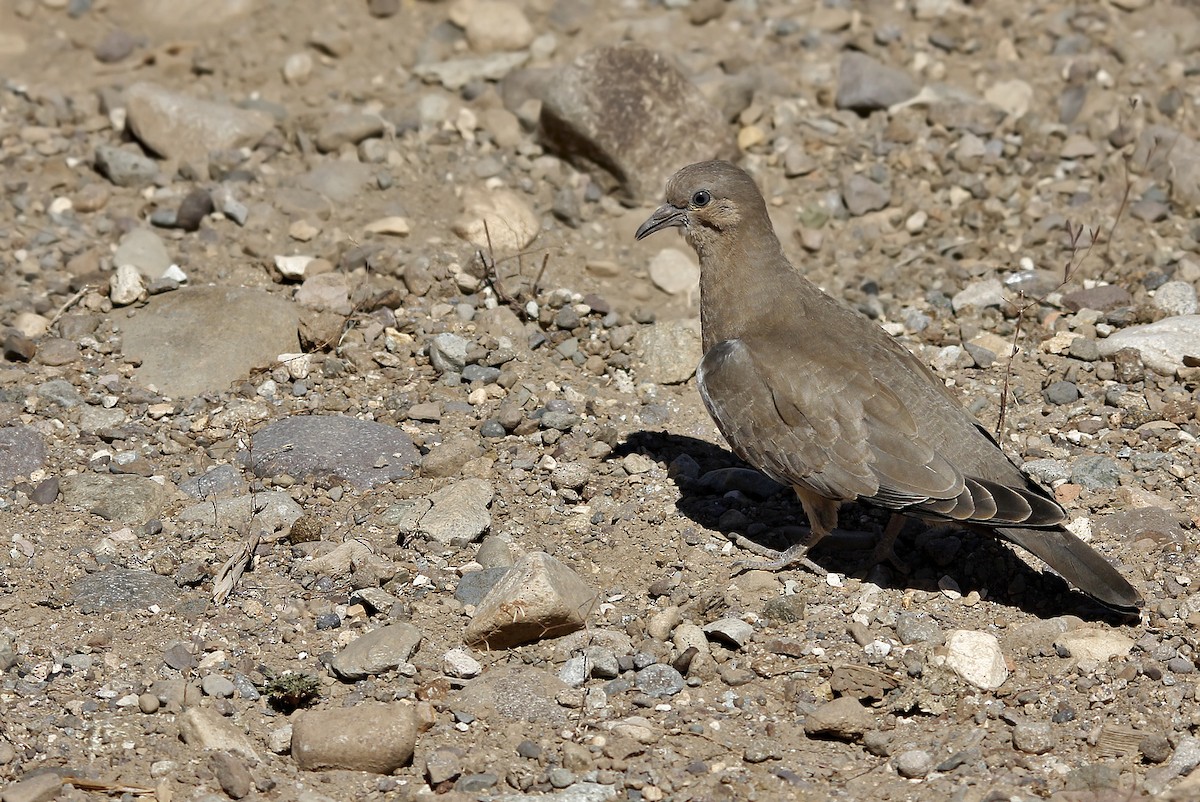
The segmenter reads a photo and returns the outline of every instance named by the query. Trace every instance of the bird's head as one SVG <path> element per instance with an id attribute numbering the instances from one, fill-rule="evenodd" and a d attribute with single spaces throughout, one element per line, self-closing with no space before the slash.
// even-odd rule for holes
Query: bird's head
<path id="1" fill-rule="evenodd" d="M 763 220 L 769 222 L 764 201 L 752 178 L 742 169 L 727 161 L 708 161 L 690 165 L 681 169 L 668 180 L 665 201 L 638 229 L 634 237 L 640 240 L 659 230 L 674 227 L 681 228 L 685 238 L 702 258 L 717 251 L 723 242 L 727 247 L 735 241 L 739 226 L 748 219 Z"/>

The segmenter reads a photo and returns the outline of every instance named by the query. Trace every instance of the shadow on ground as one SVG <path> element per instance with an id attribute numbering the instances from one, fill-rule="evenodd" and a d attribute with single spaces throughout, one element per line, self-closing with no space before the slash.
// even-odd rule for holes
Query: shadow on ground
<path id="1" fill-rule="evenodd" d="M 939 592 L 939 580 L 946 575 L 955 581 L 964 595 L 974 591 L 1043 618 L 1071 613 L 1085 620 L 1118 623 L 1126 619 L 1072 588 L 1056 574 L 1030 567 L 1005 543 L 976 532 L 910 520 L 896 543 L 896 554 L 910 566 L 906 574 L 885 565 L 872 565 L 872 549 L 888 518 L 888 512 L 860 504 L 846 504 L 841 511 L 838 531 L 813 551 L 810 558 L 826 570 L 868 580 L 882 587 Z M 750 467 L 726 448 L 692 437 L 659 431 L 636 431 L 614 449 L 611 458 L 618 459 L 630 453 L 642 453 L 669 467 L 684 455 L 699 465 L 699 478 L 689 478 L 684 471 L 674 476 L 681 495 L 675 507 L 695 524 L 733 538 L 736 534 L 778 551 L 808 533 L 804 511 L 792 491 L 760 474 L 754 481 L 738 482 L 738 493 L 716 488 L 703 477 L 715 470 Z M 756 559 L 755 555 L 745 550 L 737 559 Z"/>

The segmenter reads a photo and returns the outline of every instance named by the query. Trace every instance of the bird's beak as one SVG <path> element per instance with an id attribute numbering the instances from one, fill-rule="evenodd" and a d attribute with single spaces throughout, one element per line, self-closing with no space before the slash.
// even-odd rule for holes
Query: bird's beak
<path id="1" fill-rule="evenodd" d="M 638 229 L 635 234 L 635 239 L 640 240 L 662 229 L 673 227 L 686 227 L 686 215 L 685 210 L 666 203 L 658 208 Z"/>

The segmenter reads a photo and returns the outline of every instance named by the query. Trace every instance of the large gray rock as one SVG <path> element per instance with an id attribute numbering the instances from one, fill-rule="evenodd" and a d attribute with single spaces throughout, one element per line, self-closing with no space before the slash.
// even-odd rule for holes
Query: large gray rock
<path id="1" fill-rule="evenodd" d="M 276 476 L 285 473 L 296 478 L 335 476 L 360 488 L 413 477 L 420 462 L 420 455 L 409 436 L 399 429 L 381 423 L 340 416 L 292 416 L 269 424 L 253 435 L 251 451 L 245 455 L 252 469 L 260 476 Z"/>
<path id="2" fill-rule="evenodd" d="M 131 526 L 140 525 L 157 516 L 168 498 L 168 492 L 163 485 L 146 477 L 130 474 L 123 475 L 111 474 L 83 473 L 66 477 L 62 481 L 62 500 L 67 505 L 82 508 L 102 518 Z"/>
<path id="3" fill-rule="evenodd" d="M 918 92 L 918 85 L 908 73 L 901 69 L 888 66 L 861 52 L 849 51 L 842 58 L 839 71 L 836 104 L 838 108 L 863 112 L 884 109 L 913 97 Z"/>
<path id="4" fill-rule="evenodd" d="M 337 675 L 344 680 L 353 681 L 393 670 L 410 659 L 422 639 L 422 633 L 413 625 L 406 623 L 398 623 L 373 630 L 358 637 L 332 659 L 330 666 Z"/>
<path id="5" fill-rule="evenodd" d="M 1156 174 L 1159 170 L 1170 178 L 1170 200 L 1180 207 L 1179 212 L 1187 216 L 1200 211 L 1200 142 L 1178 130 L 1167 126 L 1153 125 L 1144 130 L 1133 157 L 1133 164 L 1145 166 L 1146 172 Z"/>
<path id="6" fill-rule="evenodd" d="M 660 199 L 668 177 L 687 164 L 736 154 L 736 146 L 721 114 L 688 79 L 661 53 L 636 47 L 602 47 L 583 54 L 545 86 L 540 122 L 540 138 L 553 150 L 621 190 L 628 200 L 646 205 Z"/>
<path id="7" fill-rule="evenodd" d="M 1132 348 L 1138 351 L 1144 364 L 1157 373 L 1168 376 L 1174 375 L 1179 369 L 1185 366 L 1185 358 L 1195 359 L 1200 358 L 1200 315 L 1177 315 L 1162 319 L 1154 323 L 1124 328 L 1099 341 L 1100 355 L 1107 357 L 1124 348 Z"/>
<path id="8" fill-rule="evenodd" d="M 595 603 L 596 593 L 569 567 L 544 552 L 533 552 L 528 554 L 496 583 L 480 603 L 464 634 L 464 642 L 472 646 L 491 649 L 504 648 L 541 639 L 561 636 L 582 628 Z"/>
<path id="9" fill-rule="evenodd" d="M 274 127 L 274 120 L 264 111 L 242 109 L 229 105 L 200 99 L 147 82 L 137 82 L 125 91 L 128 127 L 142 144 L 161 156 L 194 166 L 201 175 L 207 175 L 208 154 L 215 150 L 227 150 L 254 146 Z"/>
<path id="10" fill-rule="evenodd" d="M 368 703 L 339 708 L 308 711 L 297 716 L 293 724 L 291 751 L 298 766 L 305 770 L 339 769 L 389 774 L 410 762 L 415 748 L 417 732 L 417 719 L 413 705 L 403 702 L 386 704 Z"/>
<path id="11" fill-rule="evenodd" d="M 152 606 L 167 609 L 174 607 L 180 597 L 179 590 L 173 580 L 150 572 L 119 568 L 110 568 L 104 571 L 84 576 L 72 586 L 71 593 L 76 607 L 84 613 L 107 612 L 116 609 L 146 609 Z"/>
<path id="12" fill-rule="evenodd" d="M 297 333 L 298 317 L 295 307 L 286 299 L 257 289 L 203 286 L 187 288 L 157 296 L 131 318 L 122 320 L 124 355 L 141 361 L 136 378 L 142 384 L 155 386 L 165 395 L 176 398 L 186 398 L 208 391 L 222 391 L 257 367 L 273 364 L 282 353 L 295 353 L 300 350 Z"/>
<path id="13" fill-rule="evenodd" d="M 694 320 L 675 320 L 671 321 L 660 321 L 639 330 L 635 339 L 635 346 L 641 358 L 641 364 L 636 371 L 640 381 L 664 384 L 677 384 L 685 382 L 694 374 L 703 354 L 698 322 Z"/>

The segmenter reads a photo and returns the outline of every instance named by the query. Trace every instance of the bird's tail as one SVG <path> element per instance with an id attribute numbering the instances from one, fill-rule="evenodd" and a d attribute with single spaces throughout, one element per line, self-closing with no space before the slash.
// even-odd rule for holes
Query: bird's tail
<path id="1" fill-rule="evenodd" d="M 1035 529 L 1029 528 L 996 528 L 996 532 L 1041 559 L 1070 583 L 1105 606 L 1124 613 L 1136 614 L 1144 603 L 1141 595 L 1105 558 L 1076 536 L 1062 528 Z"/>

